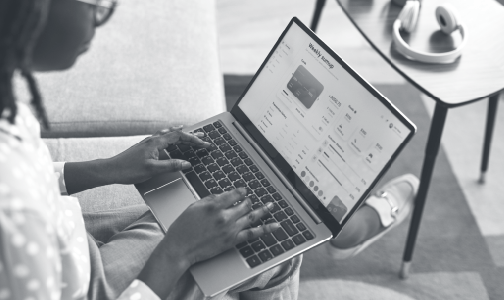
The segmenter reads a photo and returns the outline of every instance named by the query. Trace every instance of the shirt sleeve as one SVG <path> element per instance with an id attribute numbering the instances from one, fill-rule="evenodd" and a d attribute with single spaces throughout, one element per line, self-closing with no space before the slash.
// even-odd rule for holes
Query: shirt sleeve
<path id="1" fill-rule="evenodd" d="M 57 178 L 60 191 L 60 194 L 64 196 L 67 196 L 68 194 L 66 187 L 64 176 L 64 166 L 66 162 L 53 162 L 53 166 L 55 175 Z"/>
<path id="2" fill-rule="evenodd" d="M 147 300 L 160 300 L 160 298 L 144 283 L 141 280 L 135 279 L 125 291 L 119 296 L 118 300 L 140 300 L 138 299 Z"/>
<path id="3" fill-rule="evenodd" d="M 30 209 L 16 209 L 0 207 L 0 299 L 60 299 L 61 293 L 61 288 L 58 284 L 61 272 L 61 262 L 55 254 L 57 242 L 52 240 L 46 232 L 47 224 L 41 215 Z M 12 200 L 12 206 L 16 206 L 17 200 Z"/>

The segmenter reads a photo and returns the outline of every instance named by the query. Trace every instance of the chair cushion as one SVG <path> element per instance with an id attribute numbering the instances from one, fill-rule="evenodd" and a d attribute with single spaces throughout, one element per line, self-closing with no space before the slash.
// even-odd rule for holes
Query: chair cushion
<path id="1" fill-rule="evenodd" d="M 224 111 L 223 81 L 219 68 L 215 5 L 214 1 L 202 0 L 168 1 L 163 0 L 121 1 L 111 19 L 102 27 L 98 28 L 90 50 L 79 59 L 70 71 L 39 74 L 37 76 L 50 121 L 51 131 L 41 133 L 43 137 L 88 137 L 151 134 L 160 129 L 179 124 L 190 125 Z"/>
<path id="2" fill-rule="evenodd" d="M 143 140 L 147 136 L 133 136 L 129 137 L 88 138 L 50 139 L 43 139 L 47 145 L 53 161 L 69 161 L 73 162 L 90 160 L 110 157 L 120 153 L 139 141 Z M 142 198 L 133 185 L 110 185 L 74 194 L 79 200 L 83 211 L 90 212 L 119 208 L 125 206 L 144 203 Z"/>

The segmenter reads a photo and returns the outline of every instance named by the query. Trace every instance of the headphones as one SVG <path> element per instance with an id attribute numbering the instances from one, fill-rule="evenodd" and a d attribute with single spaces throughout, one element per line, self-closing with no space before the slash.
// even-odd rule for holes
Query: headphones
<path id="1" fill-rule="evenodd" d="M 420 1 L 416 0 L 408 0 L 393 24 L 392 38 L 396 47 L 396 50 L 407 58 L 425 63 L 440 64 L 448 64 L 454 62 L 461 54 L 467 42 L 467 35 L 462 25 L 459 23 L 455 8 L 448 4 L 441 5 L 437 7 L 435 13 L 442 32 L 448 35 L 458 29 L 462 37 L 462 41 L 458 47 L 452 51 L 441 53 L 432 53 L 424 52 L 412 49 L 402 38 L 400 34 L 400 29 L 410 33 L 414 30 L 417 24 L 420 10 Z"/>

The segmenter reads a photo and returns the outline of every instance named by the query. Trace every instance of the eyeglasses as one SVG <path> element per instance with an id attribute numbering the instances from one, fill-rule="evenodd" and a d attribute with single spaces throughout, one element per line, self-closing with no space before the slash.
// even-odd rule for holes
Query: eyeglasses
<path id="1" fill-rule="evenodd" d="M 95 10 L 95 26 L 98 27 L 102 25 L 107 22 L 114 12 L 117 5 L 118 0 L 75 0 L 77 1 L 89 4 L 94 6 Z"/>

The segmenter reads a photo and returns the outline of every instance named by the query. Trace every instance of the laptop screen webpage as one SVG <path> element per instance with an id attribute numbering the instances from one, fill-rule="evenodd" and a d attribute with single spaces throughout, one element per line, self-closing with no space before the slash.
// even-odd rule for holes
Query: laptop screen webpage
<path id="1" fill-rule="evenodd" d="M 264 67 L 239 103 L 239 107 L 257 129 L 285 160 L 307 188 L 340 224 L 375 180 L 401 144 L 411 132 L 381 101 L 374 96 L 317 43 L 294 22 L 265 63 Z"/>

